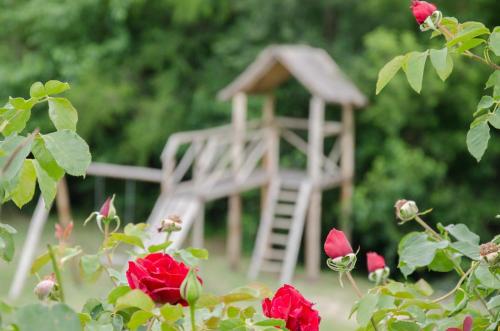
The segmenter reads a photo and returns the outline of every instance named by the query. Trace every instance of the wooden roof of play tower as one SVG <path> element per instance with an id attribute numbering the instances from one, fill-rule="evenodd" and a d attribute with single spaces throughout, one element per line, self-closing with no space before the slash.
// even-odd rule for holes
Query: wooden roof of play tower
<path id="1" fill-rule="evenodd" d="M 327 52 L 321 49 L 303 45 L 281 45 L 268 47 L 262 51 L 254 62 L 230 84 L 218 93 L 219 98 L 226 100 L 241 92 L 251 94 L 260 94 L 270 92 L 293 76 L 312 94 L 321 98 L 328 103 L 345 104 L 350 104 L 357 107 L 362 107 L 366 105 L 366 98 L 358 89 L 343 73 Z"/>

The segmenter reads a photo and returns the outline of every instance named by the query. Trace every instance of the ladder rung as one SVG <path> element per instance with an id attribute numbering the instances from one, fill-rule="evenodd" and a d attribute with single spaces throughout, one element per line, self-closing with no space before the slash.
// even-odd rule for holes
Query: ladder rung
<path id="1" fill-rule="evenodd" d="M 275 214 L 278 215 L 286 215 L 291 216 L 294 214 L 295 210 L 295 205 L 291 204 L 284 204 L 278 203 L 276 206 L 275 210 Z"/>
<path id="2" fill-rule="evenodd" d="M 265 272 L 278 273 L 280 273 L 282 269 L 282 265 L 280 262 L 264 261 L 263 261 L 261 266 L 261 270 Z"/>
<path id="3" fill-rule="evenodd" d="M 284 218 L 276 217 L 274 220 L 273 224 L 273 228 L 276 229 L 285 230 L 289 230 L 291 227 L 292 218 Z"/>
<path id="4" fill-rule="evenodd" d="M 286 254 L 286 251 L 283 249 L 277 249 L 269 248 L 266 252 L 264 258 L 268 260 L 276 260 L 283 261 Z"/>
<path id="5" fill-rule="evenodd" d="M 274 245 L 277 245 L 286 246 L 288 242 L 288 236 L 289 235 L 285 234 L 272 233 L 270 236 L 270 243 Z"/>
<path id="6" fill-rule="evenodd" d="M 296 191 L 281 191 L 278 197 L 279 202 L 280 201 L 291 202 L 296 202 L 297 198 L 298 195 Z"/>

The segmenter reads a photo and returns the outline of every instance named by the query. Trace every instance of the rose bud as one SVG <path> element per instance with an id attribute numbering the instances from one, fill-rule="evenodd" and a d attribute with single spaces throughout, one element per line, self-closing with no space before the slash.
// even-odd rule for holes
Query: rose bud
<path id="1" fill-rule="evenodd" d="M 326 240 L 324 244 L 324 249 L 329 258 L 327 262 L 328 267 L 333 270 L 342 273 L 351 271 L 354 267 L 357 259 L 348 240 L 343 232 L 333 228 L 329 233 Z"/>
<path id="2" fill-rule="evenodd" d="M 415 202 L 414 201 L 401 199 L 397 201 L 395 205 L 395 209 L 396 217 L 405 222 L 413 219 L 417 216 L 419 211 L 417 206 Z"/>
<path id="3" fill-rule="evenodd" d="M 34 292 L 41 301 L 43 301 L 47 299 L 52 293 L 54 289 L 56 284 L 54 275 L 52 275 L 47 277 L 36 285 L 34 289 Z"/>
<path id="4" fill-rule="evenodd" d="M 390 272 L 390 269 L 386 266 L 384 257 L 374 252 L 368 252 L 367 255 L 367 266 L 369 274 L 369 279 L 379 285 L 386 282 Z"/>
<path id="5" fill-rule="evenodd" d="M 55 234 L 56 240 L 57 238 L 59 242 L 66 242 L 69 238 L 72 232 L 74 226 L 73 222 L 71 222 L 65 227 L 57 222 L 55 225 Z"/>
<path id="6" fill-rule="evenodd" d="M 494 264 L 498 261 L 499 255 L 499 249 L 498 245 L 492 242 L 491 242 L 484 244 L 480 245 L 480 255 L 485 261 L 489 263 Z"/>
<path id="7" fill-rule="evenodd" d="M 434 4 L 424 1 L 413 0 L 410 8 L 412 9 L 413 16 L 415 17 L 416 21 L 420 24 L 424 23 L 426 19 L 434 13 L 437 9 L 437 8 Z"/>
<path id="8" fill-rule="evenodd" d="M 472 330 L 473 320 L 471 316 L 466 316 L 464 320 L 462 329 L 458 328 L 447 328 L 446 331 L 470 331 Z"/>
<path id="9" fill-rule="evenodd" d="M 182 228 L 181 226 L 182 222 L 181 218 L 177 215 L 170 215 L 165 219 L 161 221 L 161 224 L 159 228 L 158 227 L 158 232 L 166 232 L 168 233 L 180 231 Z"/>
<path id="10" fill-rule="evenodd" d="M 263 314 L 269 318 L 281 319 L 285 321 L 287 329 L 291 331 L 318 331 L 321 319 L 317 310 L 313 308 L 313 303 L 304 298 L 301 293 L 292 286 L 288 285 L 284 285 L 277 291 L 272 299 L 268 298 L 263 300 L 262 305 Z"/>
<path id="11" fill-rule="evenodd" d="M 202 285 L 197 276 L 195 271 L 192 267 L 181 285 L 180 290 L 181 296 L 192 308 L 196 303 L 201 295 L 203 290 Z"/>
<path id="12" fill-rule="evenodd" d="M 104 218 L 110 219 L 115 217 L 116 215 L 116 209 L 114 205 L 114 200 L 115 196 L 113 195 L 112 197 L 108 197 L 102 206 L 98 214 Z"/>
<path id="13" fill-rule="evenodd" d="M 338 230 L 334 228 L 329 232 L 326 240 L 324 244 L 324 249 L 327 255 L 332 259 L 345 256 L 353 253 L 352 248 L 344 233 L 344 232 Z"/>

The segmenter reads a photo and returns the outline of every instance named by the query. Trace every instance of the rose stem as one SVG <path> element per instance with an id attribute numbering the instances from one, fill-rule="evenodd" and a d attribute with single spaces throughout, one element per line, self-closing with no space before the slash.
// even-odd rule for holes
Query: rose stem
<path id="1" fill-rule="evenodd" d="M 358 286 L 356 282 L 349 271 L 347 272 L 346 273 L 347 277 L 351 284 L 358 297 L 361 299 L 363 296 L 363 295 Z M 371 323 L 375 330 L 378 331 L 378 329 L 374 320 L 372 319 L 374 318 L 370 318 Z"/>
<path id="2" fill-rule="evenodd" d="M 196 327 L 195 314 L 195 307 L 194 305 L 190 305 L 190 315 L 191 321 L 192 331 L 196 331 Z"/>
<path id="3" fill-rule="evenodd" d="M 443 241 L 443 238 L 435 231 L 421 218 L 417 215 L 416 217 L 415 215 L 415 220 L 426 230 L 432 234 L 435 239 L 439 241 Z M 453 264 L 455 269 L 458 274 L 462 277 L 466 276 L 466 274 L 459 264 L 451 257 L 449 255 L 446 251 L 445 254 Z M 477 289 L 477 288 L 472 289 L 488 313 L 492 316 L 494 316 L 493 314 L 488 307 L 487 303 L 486 302 Z"/>
<path id="4" fill-rule="evenodd" d="M 52 247 L 49 243 L 47 246 L 50 259 L 51 259 L 52 265 L 56 278 L 57 282 L 59 286 L 60 296 L 60 300 L 63 304 L 65 301 L 61 273 Z"/>

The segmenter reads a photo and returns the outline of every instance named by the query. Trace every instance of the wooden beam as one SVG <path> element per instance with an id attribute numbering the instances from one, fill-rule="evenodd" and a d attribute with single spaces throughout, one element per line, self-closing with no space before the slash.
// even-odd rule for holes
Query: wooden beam
<path id="1" fill-rule="evenodd" d="M 306 272 L 309 279 L 318 279 L 320 270 L 321 246 L 321 207 L 322 193 L 320 185 L 322 170 L 322 160 L 324 153 L 324 134 L 323 130 L 324 126 L 324 117 L 325 105 L 324 100 L 314 95 L 310 102 L 309 116 L 308 159 L 308 176 L 311 178 L 313 186 L 309 208 L 306 232 L 306 250 L 305 254 L 306 260 Z"/>
<path id="2" fill-rule="evenodd" d="M 279 166 L 279 133 L 276 121 L 275 106 L 275 98 L 274 94 L 270 93 L 266 95 L 262 110 L 262 118 L 265 127 L 269 129 L 266 138 L 267 151 L 263 159 L 263 167 L 271 179 L 277 173 Z M 261 190 L 261 211 L 267 208 L 266 204 L 268 200 L 268 198 L 270 183 L 263 186 Z"/>
<path id="3" fill-rule="evenodd" d="M 87 170 L 87 175 L 92 175 L 96 176 L 113 178 L 122 179 L 128 179 L 140 181 L 153 182 L 160 183 L 162 180 L 162 170 L 158 169 L 137 166 L 133 166 L 121 165 L 105 163 L 94 162 L 90 164 Z"/>
<path id="4" fill-rule="evenodd" d="M 62 177 L 58 184 L 56 198 L 56 205 L 59 219 L 59 223 L 65 227 L 72 221 L 70 200 L 69 193 L 66 178 Z"/>
<path id="5" fill-rule="evenodd" d="M 355 148 L 354 129 L 354 113 L 352 105 L 347 104 L 342 106 L 342 122 L 343 127 L 340 144 L 341 144 L 341 157 L 340 162 L 342 183 L 341 188 L 341 205 L 340 226 L 348 238 L 350 239 L 352 229 L 350 221 L 352 205 L 353 186 L 353 182 L 355 162 L 355 157 L 354 152 Z"/>
<path id="6" fill-rule="evenodd" d="M 229 265 L 234 270 L 238 268 L 241 257 L 242 229 L 241 219 L 242 217 L 242 203 L 240 193 L 234 193 L 229 198 L 228 227 L 227 248 L 226 246 Z M 247 96 L 243 93 L 239 93 L 233 97 L 232 114 L 232 135 L 233 141 L 231 153 L 232 153 L 233 169 L 235 175 L 242 165 L 244 156 L 243 153 L 246 127 L 247 107 Z"/>

